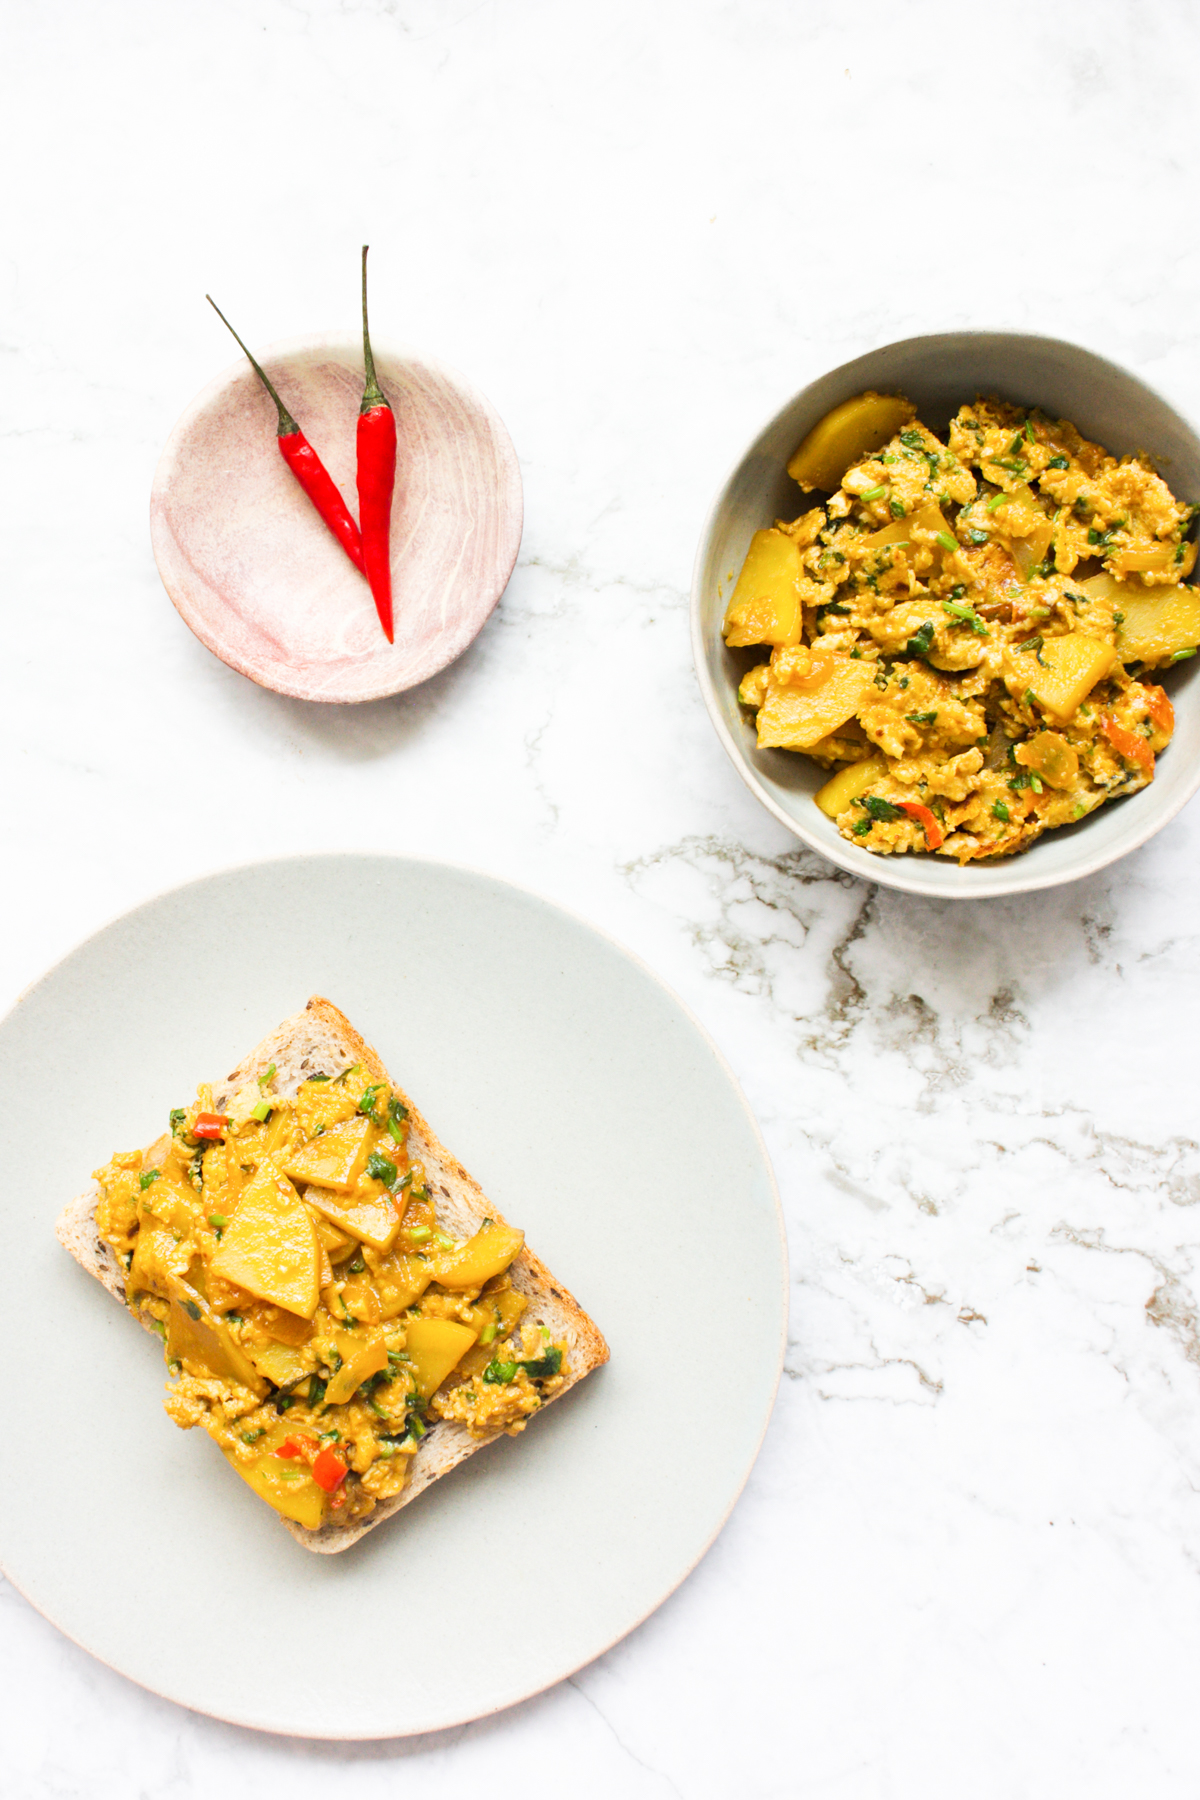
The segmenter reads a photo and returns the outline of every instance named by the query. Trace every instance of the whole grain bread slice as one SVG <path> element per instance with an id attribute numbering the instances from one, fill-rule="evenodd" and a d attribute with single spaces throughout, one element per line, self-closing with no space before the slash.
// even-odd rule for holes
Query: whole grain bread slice
<path id="1" fill-rule="evenodd" d="M 361 1063 L 376 1079 L 387 1081 L 409 1109 L 409 1147 L 412 1158 L 422 1162 L 440 1221 L 456 1238 L 471 1235 L 485 1219 L 506 1223 L 472 1177 L 443 1146 L 411 1098 L 393 1082 L 379 1055 L 330 1001 L 314 995 L 302 1011 L 283 1021 L 214 1090 L 214 1104 L 222 1111 L 237 1088 L 275 1064 L 274 1088 L 286 1095 L 294 1094 L 304 1080 L 316 1074 L 335 1075 L 350 1064 Z M 530 1301 L 525 1320 L 547 1328 L 554 1340 L 567 1343 L 562 1386 L 552 1398 L 556 1400 L 609 1358 L 608 1346 L 596 1325 L 535 1254 L 525 1247 L 510 1267 L 511 1284 Z M 416 1498 L 437 1479 L 496 1438 L 475 1439 L 456 1421 L 432 1421 L 412 1460 L 409 1481 L 399 1494 L 381 1502 L 366 1520 L 346 1527 L 328 1523 L 313 1531 L 285 1518 L 281 1521 L 301 1545 L 318 1553 L 339 1553 Z M 125 1270 L 97 1232 L 95 1213 L 99 1185 L 94 1182 L 64 1209 L 56 1224 L 56 1235 L 68 1252 L 118 1300 L 125 1304 Z"/>

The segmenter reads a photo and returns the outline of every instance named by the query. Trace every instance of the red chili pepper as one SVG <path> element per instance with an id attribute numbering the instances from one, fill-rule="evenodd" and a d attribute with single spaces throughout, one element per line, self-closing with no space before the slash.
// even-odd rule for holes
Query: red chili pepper
<path id="1" fill-rule="evenodd" d="M 325 1492 L 333 1492 L 345 1478 L 348 1472 L 346 1463 L 331 1448 L 325 1447 L 316 1457 L 312 1464 L 312 1477 Z"/>
<path id="2" fill-rule="evenodd" d="M 318 1441 L 308 1434 L 289 1435 L 280 1446 L 276 1453 L 279 1457 L 287 1459 L 305 1459 L 311 1463 L 318 1451 Z"/>
<path id="3" fill-rule="evenodd" d="M 935 816 L 929 808 L 923 804 L 914 802 L 895 802 L 899 809 L 920 824 L 923 828 L 929 850 L 934 851 L 940 847 L 944 840 L 944 833 Z"/>
<path id="4" fill-rule="evenodd" d="M 1149 778 L 1153 779 L 1155 772 L 1155 761 L 1154 754 L 1145 738 L 1120 725 L 1110 714 L 1103 714 L 1100 722 L 1102 730 L 1123 760 L 1137 764 Z"/>
<path id="5" fill-rule="evenodd" d="M 357 428 L 357 481 L 362 542 L 365 569 L 384 634 L 390 643 L 394 641 L 390 549 L 390 522 L 395 473 L 397 433 L 394 413 L 378 384 L 369 335 L 367 307 L 367 245 L 362 248 L 362 306 L 364 359 L 366 379 Z"/>
<path id="6" fill-rule="evenodd" d="M 1171 734 L 1174 728 L 1174 711 L 1171 701 L 1163 689 L 1149 684 L 1145 689 L 1145 703 L 1147 714 L 1161 730 Z"/>
<path id="7" fill-rule="evenodd" d="M 235 338 L 277 406 L 278 414 L 277 442 L 280 453 L 322 519 L 361 574 L 367 575 L 360 532 L 335 483 L 294 419 L 287 410 L 270 380 L 211 297 L 205 296 Z"/>
<path id="8" fill-rule="evenodd" d="M 227 1116 L 214 1113 L 199 1113 L 196 1118 L 191 1129 L 191 1134 L 198 1139 L 216 1140 L 222 1137 L 227 1123 Z"/>

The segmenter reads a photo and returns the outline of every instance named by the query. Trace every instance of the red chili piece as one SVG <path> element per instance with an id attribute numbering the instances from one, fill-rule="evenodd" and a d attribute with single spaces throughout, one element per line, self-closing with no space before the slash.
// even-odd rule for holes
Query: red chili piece
<path id="1" fill-rule="evenodd" d="M 196 1118 L 192 1127 L 192 1135 L 199 1139 L 214 1140 L 222 1137 L 227 1123 L 227 1116 L 214 1113 L 199 1113 Z"/>
<path id="2" fill-rule="evenodd" d="M 362 248 L 362 307 L 364 359 L 366 379 L 357 428 L 357 484 L 365 571 L 384 633 L 389 643 L 394 642 L 390 549 L 390 524 L 395 473 L 397 433 L 394 413 L 378 384 L 369 335 L 367 307 L 367 245 Z"/>
<path id="3" fill-rule="evenodd" d="M 205 296 L 235 338 L 277 406 L 278 413 L 277 444 L 282 457 L 321 517 L 360 573 L 367 574 L 360 532 L 331 476 L 289 412 L 268 377 L 210 296 Z"/>
<path id="4" fill-rule="evenodd" d="M 331 1448 L 326 1447 L 317 1455 L 312 1464 L 312 1477 L 320 1487 L 327 1492 L 333 1492 L 345 1478 L 348 1472 L 346 1463 Z"/>
<path id="5" fill-rule="evenodd" d="M 944 833 L 934 814 L 926 805 L 914 802 L 897 802 L 898 808 L 922 826 L 929 851 L 936 851 L 944 840 Z"/>

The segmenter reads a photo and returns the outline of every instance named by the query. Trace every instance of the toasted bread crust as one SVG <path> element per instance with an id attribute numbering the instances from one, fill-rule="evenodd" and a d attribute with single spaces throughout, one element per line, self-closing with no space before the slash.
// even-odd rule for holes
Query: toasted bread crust
<path id="1" fill-rule="evenodd" d="M 362 1063 L 377 1079 L 387 1080 L 409 1110 L 409 1153 L 422 1163 L 439 1216 L 456 1236 L 471 1235 L 487 1216 L 498 1224 L 506 1223 L 475 1181 L 441 1143 L 411 1098 L 393 1082 L 380 1056 L 330 1000 L 314 995 L 303 1010 L 280 1023 L 214 1090 L 214 1103 L 220 1110 L 239 1086 L 275 1063 L 275 1085 L 290 1094 L 311 1074 L 336 1074 L 349 1064 Z M 538 1257 L 525 1248 L 509 1269 L 513 1286 L 530 1299 L 526 1319 L 547 1329 L 568 1347 L 563 1384 L 548 1405 L 609 1359 L 609 1348 L 595 1324 Z M 346 1527 L 330 1523 L 313 1532 L 286 1518 L 280 1521 L 305 1548 L 321 1553 L 339 1553 L 410 1502 L 438 1478 L 496 1438 L 473 1439 L 464 1426 L 443 1420 L 431 1423 L 412 1460 L 409 1480 L 399 1494 L 381 1502 L 366 1520 Z M 124 1269 L 97 1233 L 95 1215 L 98 1187 L 95 1182 L 64 1209 L 56 1224 L 56 1235 L 68 1252 L 118 1300 L 125 1303 Z"/>

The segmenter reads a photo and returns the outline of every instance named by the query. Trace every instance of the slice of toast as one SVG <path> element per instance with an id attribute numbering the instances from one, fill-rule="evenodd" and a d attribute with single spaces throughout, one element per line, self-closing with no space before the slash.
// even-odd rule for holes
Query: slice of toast
<path id="1" fill-rule="evenodd" d="M 378 1054 L 330 1001 L 315 995 L 303 1011 L 289 1018 L 257 1046 L 213 1092 L 215 1107 L 222 1111 L 237 1088 L 275 1064 L 274 1089 L 292 1095 L 304 1080 L 316 1074 L 336 1075 L 349 1064 L 360 1063 L 377 1079 L 388 1082 L 409 1109 L 409 1154 L 424 1165 L 430 1194 L 445 1230 L 460 1238 L 472 1235 L 488 1217 L 498 1225 L 506 1223 L 478 1185 L 443 1146 L 409 1096 L 394 1085 Z M 608 1345 L 591 1319 L 531 1251 L 524 1247 L 510 1267 L 511 1285 L 530 1300 L 524 1320 L 546 1327 L 554 1340 L 567 1343 L 562 1386 L 550 1399 L 558 1398 L 609 1357 Z M 285 1518 L 282 1522 L 302 1546 L 317 1552 L 334 1553 L 345 1549 L 419 1495 L 427 1486 L 495 1438 L 474 1439 L 463 1425 L 447 1420 L 431 1421 L 411 1462 L 409 1479 L 399 1494 L 380 1502 L 366 1519 L 344 1527 L 330 1521 L 313 1531 Z M 95 1215 L 99 1189 L 95 1182 L 64 1209 L 56 1224 L 56 1235 L 69 1253 L 117 1299 L 125 1303 L 125 1272 L 118 1258 L 98 1236 Z"/>

